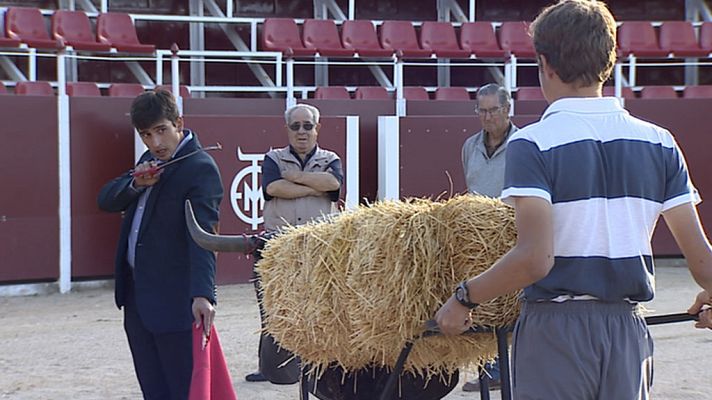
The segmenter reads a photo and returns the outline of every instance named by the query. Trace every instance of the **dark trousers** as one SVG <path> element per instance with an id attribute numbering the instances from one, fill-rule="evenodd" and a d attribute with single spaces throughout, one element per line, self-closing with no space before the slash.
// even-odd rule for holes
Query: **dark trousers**
<path id="1" fill-rule="evenodd" d="M 136 309 L 135 298 L 133 287 L 128 287 L 124 309 L 124 325 L 132 355 L 135 371 L 145 400 L 187 400 L 189 394 L 193 363 L 192 356 L 192 330 L 160 334 L 153 334 L 146 329 Z"/>

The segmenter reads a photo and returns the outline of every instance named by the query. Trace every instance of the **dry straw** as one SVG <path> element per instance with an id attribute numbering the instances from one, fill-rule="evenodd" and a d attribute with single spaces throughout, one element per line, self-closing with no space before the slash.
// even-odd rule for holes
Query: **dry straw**
<path id="1" fill-rule="evenodd" d="M 432 318 L 437 310 L 452 293 L 457 283 L 487 269 L 514 245 L 516 237 L 513 210 L 499 200 L 464 194 L 445 201 L 418 200 L 381 202 L 338 215 L 328 220 L 291 228 L 268 242 L 258 266 L 262 279 L 267 330 L 285 348 L 294 352 L 318 374 L 334 362 L 348 372 L 370 366 L 393 366 L 404 344 L 421 333 L 425 321 Z M 496 340 L 493 333 L 454 337 L 433 337 L 417 341 L 406 364 L 406 371 L 432 376 L 478 366 L 496 356 Z M 514 322 L 519 313 L 518 292 L 481 305 L 472 315 L 475 326 L 504 326 Z"/>

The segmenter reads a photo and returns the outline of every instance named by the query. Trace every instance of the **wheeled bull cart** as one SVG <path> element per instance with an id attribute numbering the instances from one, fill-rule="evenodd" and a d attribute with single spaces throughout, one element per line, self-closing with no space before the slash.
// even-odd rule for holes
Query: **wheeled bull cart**
<path id="1" fill-rule="evenodd" d="M 433 320 L 427 322 L 425 332 L 412 341 L 407 342 L 401 351 L 395 365 L 391 371 L 384 368 L 377 368 L 346 374 L 338 367 L 330 368 L 317 380 L 308 376 L 304 367 L 300 383 L 300 400 L 308 400 L 312 394 L 322 400 L 440 400 L 457 386 L 459 380 L 457 372 L 443 380 L 433 379 L 427 382 L 424 379 L 407 374 L 402 375 L 404 365 L 417 339 L 441 334 L 436 324 Z M 494 331 L 497 338 L 499 360 L 507 360 L 507 362 L 500 361 L 501 391 L 501 400 L 512 400 L 511 369 L 509 361 L 509 349 L 508 336 L 512 330 L 512 326 L 495 328 L 491 327 L 472 327 L 463 334 L 485 333 Z M 648 326 L 697 320 L 697 316 L 684 313 L 647 316 L 645 319 Z M 480 400 L 490 400 L 489 379 L 485 374 L 480 374 Z"/>

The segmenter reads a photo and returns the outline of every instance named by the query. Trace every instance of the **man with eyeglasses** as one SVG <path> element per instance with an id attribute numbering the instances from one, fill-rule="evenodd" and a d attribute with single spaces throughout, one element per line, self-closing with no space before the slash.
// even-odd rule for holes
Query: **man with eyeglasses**
<path id="1" fill-rule="evenodd" d="M 298 104 L 285 111 L 286 129 L 289 143 L 287 147 L 271 150 L 266 154 L 262 167 L 262 185 L 265 201 L 263 214 L 265 231 L 270 232 L 277 231 L 285 226 L 292 226 L 304 224 L 316 218 L 336 212 L 343 178 L 341 161 L 337 153 L 318 147 L 317 140 L 321 124 L 319 123 L 320 113 L 316 107 L 305 104 Z M 260 371 L 247 375 L 246 380 L 251 382 L 269 380 L 274 383 L 292 383 L 298 380 L 298 369 L 294 375 L 288 370 L 297 368 L 296 362 L 290 362 L 291 366 L 280 367 L 276 373 L 272 368 L 285 356 L 269 353 L 273 343 L 270 338 L 263 335 L 260 341 Z M 259 289 L 259 276 L 255 280 L 261 315 L 263 315 Z M 259 257 L 258 251 L 255 262 Z"/>

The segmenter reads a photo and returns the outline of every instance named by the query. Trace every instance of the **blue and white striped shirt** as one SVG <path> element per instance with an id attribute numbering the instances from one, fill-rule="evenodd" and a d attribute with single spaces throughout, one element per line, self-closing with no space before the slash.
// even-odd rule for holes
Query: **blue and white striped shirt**
<path id="1" fill-rule="evenodd" d="M 555 264 L 548 276 L 525 289 L 526 301 L 550 300 L 564 296 L 593 296 L 603 301 L 649 301 L 654 296 L 654 271 L 650 241 L 657 221 L 662 212 L 681 204 L 700 201 L 697 191 L 691 182 L 683 155 L 672 136 L 667 130 L 629 115 L 615 98 L 564 98 L 550 105 L 539 122 L 518 131 L 509 141 L 502 199 L 511 204 L 514 196 L 537 196 L 551 202 L 553 210 Z"/>

